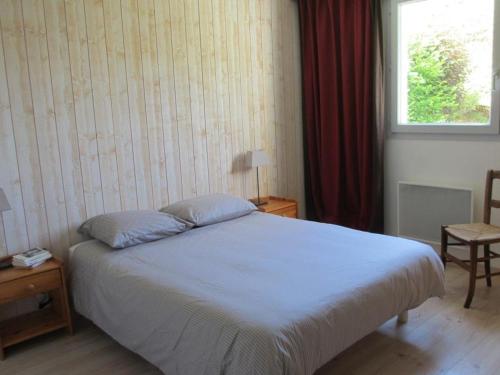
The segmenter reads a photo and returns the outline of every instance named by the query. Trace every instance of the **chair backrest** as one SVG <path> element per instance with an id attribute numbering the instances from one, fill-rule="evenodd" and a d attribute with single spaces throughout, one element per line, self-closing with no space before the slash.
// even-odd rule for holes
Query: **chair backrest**
<path id="1" fill-rule="evenodd" d="M 500 200 L 494 200 L 492 196 L 493 192 L 493 183 L 495 179 L 500 179 L 500 170 L 488 170 L 487 175 L 485 188 L 484 211 L 484 220 L 483 218 L 484 223 L 489 224 L 491 223 L 491 208 L 500 208 Z"/>

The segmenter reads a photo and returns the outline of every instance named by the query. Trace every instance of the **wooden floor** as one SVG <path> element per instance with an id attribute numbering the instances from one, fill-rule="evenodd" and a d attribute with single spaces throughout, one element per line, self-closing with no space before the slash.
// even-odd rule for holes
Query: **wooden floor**
<path id="1" fill-rule="evenodd" d="M 449 374 L 500 374 L 500 279 L 493 280 L 493 288 L 489 289 L 479 282 L 471 310 L 462 309 L 467 283 L 467 273 L 450 264 L 446 272 L 447 296 L 443 299 L 433 299 L 411 312 L 408 324 L 398 326 L 393 319 L 337 357 L 319 371 L 316 375 L 345 374 Z M 123 348 L 87 321 L 80 321 L 75 336 L 69 336 L 63 331 L 21 344 L 8 350 L 6 360 L 0 363 L 0 374 L 66 374 L 111 374 L 115 375 L 136 374 L 162 374 L 157 369 L 136 355 Z"/>

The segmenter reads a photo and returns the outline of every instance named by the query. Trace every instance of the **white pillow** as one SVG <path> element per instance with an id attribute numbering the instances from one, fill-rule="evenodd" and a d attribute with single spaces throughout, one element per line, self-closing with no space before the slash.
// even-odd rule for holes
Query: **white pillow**
<path id="1" fill-rule="evenodd" d="M 83 234 L 97 239 L 116 249 L 120 249 L 165 238 L 189 230 L 192 226 L 192 224 L 168 214 L 150 210 L 140 210 L 136 211 L 125 211 L 99 215 L 89 219 L 81 225 L 78 231 Z"/>
<path id="2" fill-rule="evenodd" d="M 170 214 L 192 223 L 196 226 L 203 226 L 217 223 L 237 218 L 249 214 L 257 209 L 255 205 L 247 200 L 227 194 L 211 194 L 177 202 L 161 209 L 160 211 Z"/>

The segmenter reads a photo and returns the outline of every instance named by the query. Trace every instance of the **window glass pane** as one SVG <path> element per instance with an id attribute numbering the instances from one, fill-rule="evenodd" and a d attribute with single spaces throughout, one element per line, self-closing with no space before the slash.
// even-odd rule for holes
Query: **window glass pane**
<path id="1" fill-rule="evenodd" d="M 489 125 L 491 108 L 494 0 L 419 0 L 399 3 L 399 38 L 398 43 L 399 57 L 398 80 L 398 122 L 402 125 L 428 124 L 477 125 Z"/>

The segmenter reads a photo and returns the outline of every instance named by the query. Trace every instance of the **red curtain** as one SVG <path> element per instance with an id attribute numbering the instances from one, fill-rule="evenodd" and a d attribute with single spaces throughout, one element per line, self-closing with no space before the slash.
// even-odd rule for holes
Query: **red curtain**
<path id="1" fill-rule="evenodd" d="M 376 37 L 378 24 L 373 0 L 299 0 L 302 47 L 303 88 L 305 129 L 306 175 L 314 216 L 318 220 L 364 230 L 382 231 L 382 211 L 381 166 L 380 160 L 381 145 L 377 144 L 384 138 L 379 136 L 376 110 L 378 106 L 374 95 L 377 88 L 376 52 L 379 48 Z"/>

